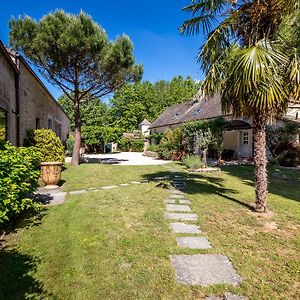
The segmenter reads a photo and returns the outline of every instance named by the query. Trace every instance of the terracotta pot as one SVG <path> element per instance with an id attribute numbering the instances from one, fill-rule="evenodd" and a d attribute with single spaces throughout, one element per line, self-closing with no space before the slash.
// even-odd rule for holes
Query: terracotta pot
<path id="1" fill-rule="evenodd" d="M 57 188 L 58 187 L 57 185 L 60 180 L 61 176 L 62 164 L 61 162 L 43 162 L 39 165 L 41 165 L 41 175 L 42 179 L 46 186 L 44 187 L 49 189 L 53 188 Z"/>

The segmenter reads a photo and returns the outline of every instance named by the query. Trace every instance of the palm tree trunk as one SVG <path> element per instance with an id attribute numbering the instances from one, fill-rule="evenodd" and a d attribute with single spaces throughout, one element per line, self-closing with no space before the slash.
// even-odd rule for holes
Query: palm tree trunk
<path id="1" fill-rule="evenodd" d="M 267 169 L 266 146 L 266 115 L 262 113 L 259 113 L 253 117 L 253 123 L 254 150 L 255 177 L 255 184 L 256 200 L 255 211 L 260 212 L 267 212 L 267 200 L 268 188 Z"/>
<path id="2" fill-rule="evenodd" d="M 80 160 L 80 156 L 81 136 L 81 125 L 80 106 L 80 101 L 75 99 L 74 104 L 74 111 L 75 131 L 75 141 L 72 156 L 71 164 L 76 166 L 79 165 Z"/>

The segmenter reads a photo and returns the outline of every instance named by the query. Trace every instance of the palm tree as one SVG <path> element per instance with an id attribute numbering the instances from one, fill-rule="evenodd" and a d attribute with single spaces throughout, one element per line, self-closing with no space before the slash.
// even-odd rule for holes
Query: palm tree
<path id="1" fill-rule="evenodd" d="M 286 46 L 278 34 L 286 17 L 291 15 L 298 7 L 299 0 L 246 0 L 242 1 L 228 0 L 193 0 L 191 5 L 184 7 L 183 10 L 192 14 L 192 18 L 184 22 L 180 29 L 182 34 L 197 34 L 201 31 L 208 35 L 205 44 L 201 47 L 198 58 L 206 75 L 202 88 L 206 94 L 211 95 L 217 92 L 221 94 L 222 107 L 224 112 L 229 112 L 237 117 L 251 117 L 253 121 L 255 179 L 256 202 L 255 209 L 258 212 L 266 212 L 268 187 L 267 176 L 266 141 L 266 124 L 285 112 L 288 102 L 292 99 L 299 99 L 300 70 L 299 65 L 299 53 L 295 51 L 287 51 Z"/>

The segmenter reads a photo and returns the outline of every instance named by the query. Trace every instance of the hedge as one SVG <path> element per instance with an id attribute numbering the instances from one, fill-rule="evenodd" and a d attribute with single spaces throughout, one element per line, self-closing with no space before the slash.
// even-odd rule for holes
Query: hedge
<path id="1" fill-rule="evenodd" d="M 8 143 L 0 145 L 0 227 L 3 227 L 6 223 L 14 218 L 24 210 L 33 207 L 38 207 L 29 196 L 37 187 L 40 174 L 39 166 L 40 162 L 40 157 L 38 151 L 33 147 L 26 148 L 22 147 L 17 148 Z"/>

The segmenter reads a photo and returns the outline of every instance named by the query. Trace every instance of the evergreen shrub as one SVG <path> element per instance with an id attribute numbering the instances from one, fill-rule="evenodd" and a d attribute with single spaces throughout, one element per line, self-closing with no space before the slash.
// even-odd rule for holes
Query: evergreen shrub
<path id="1" fill-rule="evenodd" d="M 0 145 L 0 227 L 2 227 L 9 221 L 13 219 L 24 210 L 32 207 L 37 208 L 38 206 L 29 196 L 37 187 L 40 174 L 39 163 L 40 165 L 40 156 L 38 151 L 33 147 L 26 148 L 24 147 L 15 147 L 7 143 Z"/>

